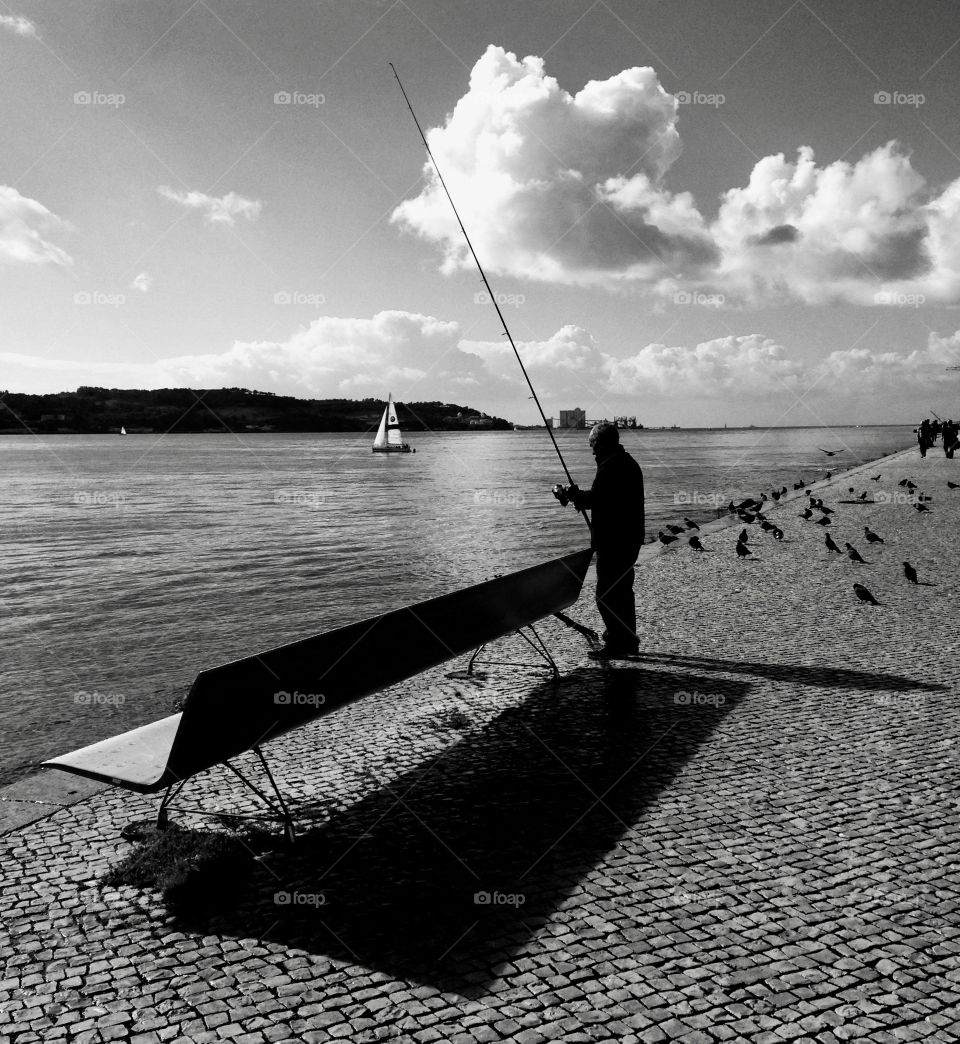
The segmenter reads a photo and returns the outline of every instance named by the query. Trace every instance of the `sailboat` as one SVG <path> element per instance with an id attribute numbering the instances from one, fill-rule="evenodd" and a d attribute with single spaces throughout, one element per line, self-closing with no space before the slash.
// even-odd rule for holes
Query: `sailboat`
<path id="1" fill-rule="evenodd" d="M 372 449 L 376 453 L 408 453 L 412 451 L 409 444 L 403 441 L 391 392 L 388 399 Z"/>
<path id="2" fill-rule="evenodd" d="M 119 434 L 123 436 L 127 435 L 126 429 L 122 425 Z"/>

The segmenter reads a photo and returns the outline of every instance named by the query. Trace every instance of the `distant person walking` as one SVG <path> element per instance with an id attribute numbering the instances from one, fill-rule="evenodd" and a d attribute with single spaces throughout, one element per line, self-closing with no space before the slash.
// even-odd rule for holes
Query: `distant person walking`
<path id="1" fill-rule="evenodd" d="M 590 430 L 589 443 L 597 463 L 596 475 L 590 490 L 580 490 L 574 483 L 565 492 L 577 508 L 589 508 L 592 513 L 592 545 L 596 552 L 597 587 L 596 596 L 597 606 L 605 625 L 604 647 L 590 654 L 595 659 L 613 659 L 636 654 L 640 644 L 637 636 L 634 590 L 634 566 L 644 539 L 645 516 L 644 489 L 642 470 L 634 458 L 620 445 L 618 428 L 613 424 L 604 421 Z"/>
<path id="2" fill-rule="evenodd" d="M 921 457 L 925 457 L 928 448 L 932 446 L 935 438 L 929 419 L 924 419 L 919 426 L 917 430 L 918 445 L 920 451 Z"/>
<path id="3" fill-rule="evenodd" d="M 942 431 L 943 447 L 945 455 L 948 459 L 952 459 L 955 451 L 960 445 L 960 426 L 950 418 L 942 424 Z"/>

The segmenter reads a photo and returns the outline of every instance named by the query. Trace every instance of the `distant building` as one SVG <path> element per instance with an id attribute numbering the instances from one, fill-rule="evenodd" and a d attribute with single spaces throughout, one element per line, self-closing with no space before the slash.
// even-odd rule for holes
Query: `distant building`
<path id="1" fill-rule="evenodd" d="M 492 427 L 493 423 L 493 419 L 487 416 L 475 416 L 469 418 L 468 424 L 472 427 Z"/>
<path id="2" fill-rule="evenodd" d="M 586 425 L 586 416 L 585 411 L 579 408 L 575 408 L 570 410 L 560 410 L 558 427 L 561 429 L 584 429 Z"/>

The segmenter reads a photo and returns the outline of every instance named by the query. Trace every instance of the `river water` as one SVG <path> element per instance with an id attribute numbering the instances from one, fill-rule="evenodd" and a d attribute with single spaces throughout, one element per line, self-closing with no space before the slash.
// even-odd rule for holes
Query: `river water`
<path id="1" fill-rule="evenodd" d="M 562 509 L 549 492 L 564 477 L 546 431 L 423 434 L 409 437 L 419 452 L 398 457 L 371 453 L 368 434 L 242 435 L 0 436 L 0 785 L 34 771 L 40 760 L 170 713 L 199 670 L 575 550 L 588 542 L 587 528 L 571 508 Z M 648 540 L 667 520 L 713 518 L 715 505 L 878 457 L 908 446 L 914 437 L 908 426 L 825 429 L 625 431 L 624 443 L 645 470 Z M 595 469 L 584 431 L 556 433 L 573 478 L 588 487 Z"/>

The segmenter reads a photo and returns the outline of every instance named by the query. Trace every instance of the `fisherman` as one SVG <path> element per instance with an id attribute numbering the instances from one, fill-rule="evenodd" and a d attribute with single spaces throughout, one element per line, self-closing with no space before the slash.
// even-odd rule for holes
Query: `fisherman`
<path id="1" fill-rule="evenodd" d="M 644 539 L 644 488 L 641 468 L 632 456 L 621 447 L 617 426 L 607 421 L 593 426 L 589 436 L 589 444 L 597 462 L 597 471 L 591 490 L 580 490 L 574 483 L 563 491 L 579 510 L 585 508 L 592 510 L 592 545 L 596 553 L 597 588 L 596 595 L 597 606 L 606 627 L 603 647 L 589 654 L 596 659 L 616 659 L 636 654 L 639 647 L 633 586 L 634 566 Z"/>

